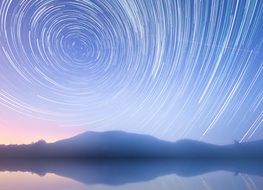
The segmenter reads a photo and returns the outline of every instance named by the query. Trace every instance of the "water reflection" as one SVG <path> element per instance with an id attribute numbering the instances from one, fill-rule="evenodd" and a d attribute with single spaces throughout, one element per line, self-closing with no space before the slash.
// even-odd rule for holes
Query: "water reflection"
<path id="1" fill-rule="evenodd" d="M 182 189 L 191 190 L 198 189 L 209 189 L 213 190 L 226 189 L 242 189 L 246 190 L 259 189 L 263 186 L 263 161 L 259 160 L 248 161 L 226 160 L 189 160 L 185 161 L 175 160 L 110 160 L 106 161 L 62 160 L 0 160 L 0 187 L 10 187 L 5 189 L 24 189 L 21 184 L 25 184 L 27 180 L 31 182 L 25 189 L 34 189 L 33 186 L 37 189 L 73 189 L 77 190 L 84 189 L 88 186 L 94 189 L 128 189 L 132 188 L 141 189 Z M 18 183 L 12 183 L 15 179 Z"/>

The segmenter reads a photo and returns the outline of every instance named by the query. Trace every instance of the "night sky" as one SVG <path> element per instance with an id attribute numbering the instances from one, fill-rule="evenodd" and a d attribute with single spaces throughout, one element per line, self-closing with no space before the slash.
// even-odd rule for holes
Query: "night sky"
<path id="1" fill-rule="evenodd" d="M 0 5 L 0 143 L 26 143 L 43 138 L 49 141 L 67 137 L 87 130 L 98 131 L 119 130 L 152 135 L 167 140 L 177 140 L 187 138 L 222 144 L 231 143 L 235 140 L 242 141 L 249 141 L 263 138 L 263 0 L 116 0 L 1 0 Z"/>

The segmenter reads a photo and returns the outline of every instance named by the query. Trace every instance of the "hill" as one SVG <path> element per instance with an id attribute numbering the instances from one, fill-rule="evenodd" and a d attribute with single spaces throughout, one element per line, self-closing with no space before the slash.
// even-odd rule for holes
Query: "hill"
<path id="1" fill-rule="evenodd" d="M 28 145 L 0 145 L 0 158 L 84 158 L 82 159 L 91 158 L 99 158 L 103 159 L 116 158 L 189 158 L 241 158 L 239 159 L 248 158 L 263 158 L 263 141 L 258 141 L 242 143 L 238 143 L 222 146 L 210 144 L 192 140 L 184 140 L 173 142 L 164 141 L 151 136 L 129 133 L 118 131 L 111 131 L 107 132 L 87 132 L 68 139 L 61 140 L 54 143 L 45 143 L 45 141 L 40 141 L 36 143 Z"/>

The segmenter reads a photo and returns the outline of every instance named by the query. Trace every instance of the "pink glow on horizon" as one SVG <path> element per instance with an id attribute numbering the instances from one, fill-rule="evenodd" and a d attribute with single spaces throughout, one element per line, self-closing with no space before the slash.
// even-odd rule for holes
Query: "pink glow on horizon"
<path id="1" fill-rule="evenodd" d="M 48 142 L 53 142 L 62 139 L 70 137 L 82 132 L 80 130 L 76 130 L 71 128 L 63 128 L 55 126 L 49 127 L 46 126 L 45 128 L 29 126 L 22 126 L 20 125 L 19 127 L 13 126 L 4 126 L 4 128 L 1 124 L 0 128 L 1 132 L 0 137 L 0 144 L 29 144 L 33 142 L 35 142 L 41 139 L 43 139 Z"/>
<path id="2" fill-rule="evenodd" d="M 7 114 L 1 114 L 0 121 L 0 144 L 29 144 L 38 140 L 42 139 L 48 142 L 52 142 L 74 136 L 85 131 L 83 128 L 71 127 L 64 125 L 60 125 L 55 122 L 48 121 L 29 118 L 19 115 L 14 116 L 10 116 Z"/>

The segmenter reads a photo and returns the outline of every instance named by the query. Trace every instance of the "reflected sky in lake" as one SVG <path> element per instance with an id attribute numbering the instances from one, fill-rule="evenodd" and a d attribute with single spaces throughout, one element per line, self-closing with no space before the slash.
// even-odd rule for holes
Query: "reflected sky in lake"
<path id="1" fill-rule="evenodd" d="M 189 190 L 220 190 L 224 189 L 233 190 L 253 190 L 260 189 L 263 185 L 263 161 L 180 161 L 128 161 L 99 161 L 94 162 L 78 161 L 23 161 L 0 161 L 0 185 L 1 189 L 10 190 L 45 190 L 49 189 L 78 190 L 90 189 L 101 190 L 120 190 L 124 189 L 153 190 L 161 189 L 168 190 L 172 189 Z"/>

